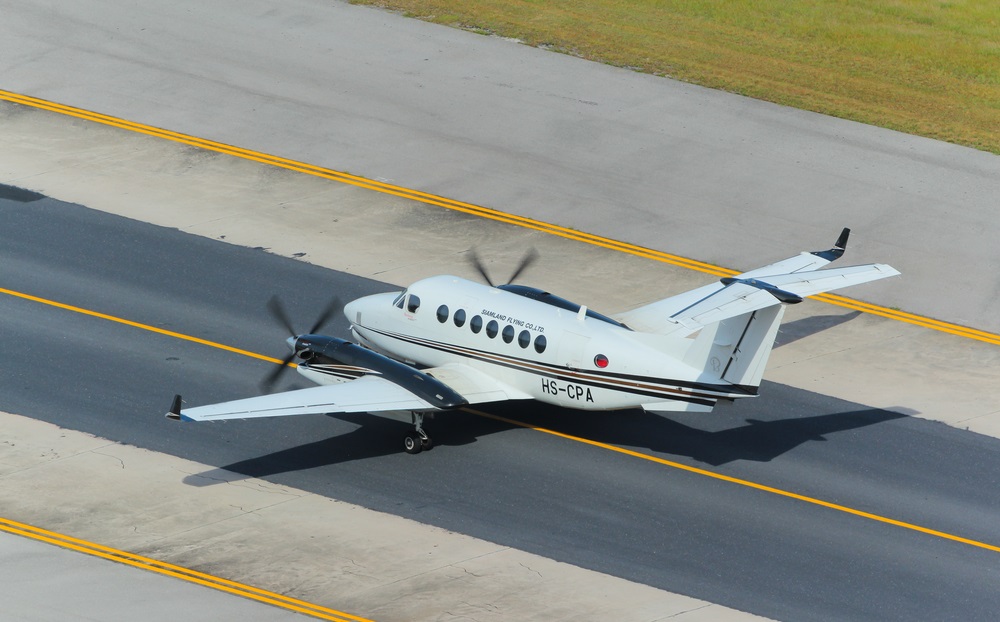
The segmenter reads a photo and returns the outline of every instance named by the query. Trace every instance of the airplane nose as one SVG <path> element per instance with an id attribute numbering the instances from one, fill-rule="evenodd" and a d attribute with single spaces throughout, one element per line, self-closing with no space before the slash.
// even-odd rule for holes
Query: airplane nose
<path id="1" fill-rule="evenodd" d="M 344 306 L 344 315 L 351 325 L 354 325 L 357 321 L 357 316 L 359 309 L 358 301 L 356 300 L 349 303 Z"/>
<path id="2" fill-rule="evenodd" d="M 292 352 L 296 352 L 296 347 L 297 337 L 293 336 L 294 337 L 290 337 L 285 341 L 288 345 Z"/>

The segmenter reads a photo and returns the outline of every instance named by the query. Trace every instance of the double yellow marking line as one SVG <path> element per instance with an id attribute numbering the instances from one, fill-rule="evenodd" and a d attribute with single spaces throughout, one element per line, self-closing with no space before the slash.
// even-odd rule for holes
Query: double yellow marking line
<path id="1" fill-rule="evenodd" d="M 468 413 L 581 443 L 688 472 L 820 506 L 883 523 L 1000 553 L 1000 546 L 990 544 L 882 516 L 746 480 L 737 478 L 597 441 L 575 436 L 466 407 Z M 136 322 L 0 287 L 0 292 L 27 300 L 133 327 L 180 339 L 279 364 L 280 360 L 237 348 Z"/>
<path id="2" fill-rule="evenodd" d="M 121 119 L 107 115 L 7 91 L 0 90 L 0 99 L 167 140 L 327 179 L 391 195 L 553 235 L 560 237 L 721 277 L 737 275 L 738 271 L 532 219 L 427 193 L 313 165 Z M 860 301 L 834 294 L 821 294 L 812 298 L 834 305 L 1000 346 L 1000 335 Z"/>
<path id="3" fill-rule="evenodd" d="M 184 144 L 461 212 L 697 271 L 719 277 L 737 275 L 738 271 L 515 215 L 292 160 L 232 146 L 11 92 L 0 90 L 0 99 Z M 325 620 L 365 622 L 362 618 L 231 581 L 1 518 L 0 530 L 160 573 L 274 605 Z M 885 517 L 768 486 L 595 441 L 577 437 L 479 411 L 469 410 L 475 414 L 692 473 L 817 505 L 864 518 L 993 551 L 1000 552 L 1000 547 Z M 859 301 L 833 294 L 821 294 L 813 298 L 832 304 L 1000 346 L 999 335 Z M 226 345 L 7 289 L 0 288 L 1 293 L 180 339 L 279 364 L 281 360 Z"/>
<path id="4" fill-rule="evenodd" d="M 108 547 L 0 517 L 0 531 L 18 535 L 94 556 L 180 579 L 207 587 L 325 620 L 340 622 L 371 622 L 370 620 L 275 593 L 142 556 Z"/>

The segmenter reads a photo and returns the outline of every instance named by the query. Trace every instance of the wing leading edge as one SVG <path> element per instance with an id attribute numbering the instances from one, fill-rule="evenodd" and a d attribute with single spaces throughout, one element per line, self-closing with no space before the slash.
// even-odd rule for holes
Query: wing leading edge
<path id="1" fill-rule="evenodd" d="M 317 414 L 399 411 L 433 411 L 441 408 L 415 395 L 405 388 L 379 375 L 367 375 L 352 381 L 302 389 L 191 408 L 181 409 L 180 401 L 177 397 L 167 417 L 187 421 L 208 421 Z M 482 373 L 462 365 L 450 365 L 423 371 L 454 388 L 464 399 L 465 404 L 525 398 L 529 396 L 500 383 Z"/>

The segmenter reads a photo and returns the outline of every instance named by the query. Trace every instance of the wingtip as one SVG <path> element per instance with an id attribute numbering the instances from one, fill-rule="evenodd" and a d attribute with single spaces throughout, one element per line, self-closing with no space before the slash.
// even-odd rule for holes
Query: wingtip
<path id="1" fill-rule="evenodd" d="M 851 232 L 850 228 L 844 227 L 833 248 L 840 249 L 842 253 L 846 249 L 849 237 Z"/>
<path id="2" fill-rule="evenodd" d="M 175 394 L 169 410 L 165 415 L 168 419 L 177 421 L 181 420 L 181 416 L 180 412 L 182 403 L 182 398 L 180 394 Z"/>
<path id="3" fill-rule="evenodd" d="M 842 257 L 846 249 L 851 230 L 845 226 L 842 230 L 833 247 L 827 250 L 814 252 L 811 254 L 831 262 Z"/>

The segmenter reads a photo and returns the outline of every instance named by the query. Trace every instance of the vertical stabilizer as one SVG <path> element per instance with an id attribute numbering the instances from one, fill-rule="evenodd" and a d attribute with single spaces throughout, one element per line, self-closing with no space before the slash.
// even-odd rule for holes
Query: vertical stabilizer
<path id="1" fill-rule="evenodd" d="M 685 357 L 685 363 L 693 367 L 703 369 L 706 375 L 742 387 L 756 387 L 760 384 L 784 311 L 784 305 L 775 305 L 729 318 L 704 328 L 692 344 Z"/>

